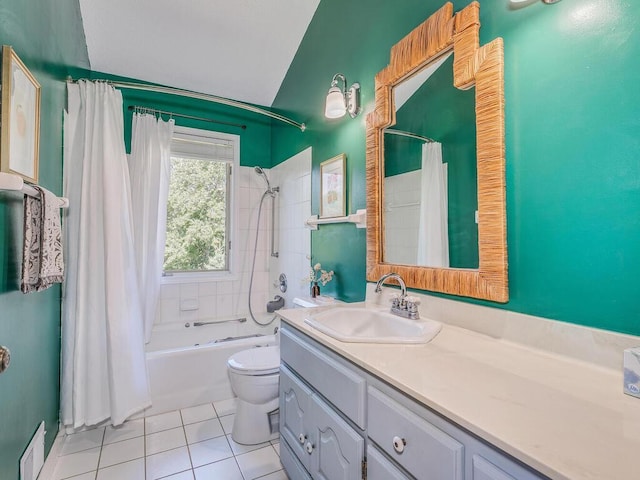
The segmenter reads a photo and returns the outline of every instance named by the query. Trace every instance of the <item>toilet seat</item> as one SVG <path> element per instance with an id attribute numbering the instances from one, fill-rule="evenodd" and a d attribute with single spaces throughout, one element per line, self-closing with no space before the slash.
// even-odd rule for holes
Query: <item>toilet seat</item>
<path id="1" fill-rule="evenodd" d="M 237 374 L 253 376 L 262 375 L 267 375 L 279 373 L 280 359 L 280 350 L 278 346 L 269 346 L 267 347 L 259 347 L 253 348 L 236 353 L 229 357 L 227 362 L 230 370 Z"/>

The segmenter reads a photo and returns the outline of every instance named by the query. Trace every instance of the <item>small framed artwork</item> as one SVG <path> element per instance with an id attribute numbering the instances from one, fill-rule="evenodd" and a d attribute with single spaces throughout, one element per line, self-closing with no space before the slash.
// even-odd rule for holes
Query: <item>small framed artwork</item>
<path id="1" fill-rule="evenodd" d="M 1 124 L 0 171 L 18 175 L 28 182 L 37 183 L 38 178 L 40 108 L 40 97 L 41 93 L 39 84 L 10 46 L 2 45 L 2 67 Z"/>
<path id="2" fill-rule="evenodd" d="M 321 182 L 321 195 L 320 218 L 326 218 L 346 216 L 345 187 L 345 169 L 346 157 L 344 153 L 325 161 L 320 164 Z"/>

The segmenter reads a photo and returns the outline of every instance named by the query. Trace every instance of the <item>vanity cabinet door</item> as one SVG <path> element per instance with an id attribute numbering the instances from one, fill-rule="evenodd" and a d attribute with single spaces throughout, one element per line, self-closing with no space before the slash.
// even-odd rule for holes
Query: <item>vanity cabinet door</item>
<path id="1" fill-rule="evenodd" d="M 472 480 L 515 480 L 513 477 L 479 455 L 474 455 L 472 461 Z"/>
<path id="2" fill-rule="evenodd" d="M 280 441 L 280 460 L 287 474 L 287 477 L 293 480 L 311 480 L 311 477 L 301 464 L 296 454 L 293 453 L 286 441 Z"/>
<path id="3" fill-rule="evenodd" d="M 464 476 L 464 445 L 448 434 L 426 420 L 420 417 L 375 388 L 370 387 L 368 397 L 368 436 L 395 461 L 419 480 L 462 480 Z"/>
<path id="4" fill-rule="evenodd" d="M 286 441 L 291 451 L 305 468 L 310 469 L 310 455 L 305 451 L 305 446 L 309 440 L 309 435 L 311 428 L 311 403 L 312 391 L 301 382 L 294 375 L 286 366 L 282 365 L 280 372 L 280 397 L 279 401 L 280 415 L 280 433 L 282 440 Z"/>
<path id="5" fill-rule="evenodd" d="M 512 460 L 496 450 L 485 444 L 480 444 L 475 440 L 475 445 L 471 445 L 469 451 L 471 457 L 469 462 L 471 471 L 469 476 L 469 480 L 540 480 L 548 478 Z"/>
<path id="6" fill-rule="evenodd" d="M 391 462 L 384 457 L 377 449 L 370 444 L 367 447 L 367 480 L 410 480 L 410 478 L 406 475 Z"/>
<path id="7" fill-rule="evenodd" d="M 364 439 L 334 411 L 316 395 L 312 398 L 313 410 L 313 432 L 309 435 L 312 441 L 311 450 L 311 467 L 310 471 L 313 478 L 317 480 L 352 480 L 362 478 L 362 463 L 364 459 Z"/>

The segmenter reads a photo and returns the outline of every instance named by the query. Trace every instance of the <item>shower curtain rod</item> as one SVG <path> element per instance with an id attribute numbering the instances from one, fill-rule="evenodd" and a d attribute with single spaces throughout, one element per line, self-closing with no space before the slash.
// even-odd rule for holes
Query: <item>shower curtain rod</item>
<path id="1" fill-rule="evenodd" d="M 178 113 L 147 107 L 135 105 L 136 106 L 129 106 L 128 109 L 130 111 L 136 110 L 143 113 L 160 114 L 164 114 L 168 115 L 172 117 L 178 117 L 214 123 L 237 127 L 238 127 L 246 131 L 247 127 L 246 125 L 207 118 Z"/>
<path id="2" fill-rule="evenodd" d="M 217 103 L 238 108 L 269 117 L 298 128 L 304 133 L 306 126 L 304 123 L 299 123 L 281 115 L 249 104 L 226 98 L 213 95 L 195 92 L 189 90 L 130 82 L 125 82 L 106 80 L 96 80 L 102 81 L 114 87 L 135 90 L 140 90 L 186 97 Z M 68 77 L 67 82 L 75 83 L 79 80 L 74 80 Z M 87 81 L 97 81 L 91 79 Z"/>
<path id="3" fill-rule="evenodd" d="M 385 129 L 384 132 L 387 133 L 395 135 L 407 137 L 424 141 L 428 143 L 437 143 L 436 141 L 428 137 L 422 136 L 408 132 L 400 130 L 390 129 Z"/>

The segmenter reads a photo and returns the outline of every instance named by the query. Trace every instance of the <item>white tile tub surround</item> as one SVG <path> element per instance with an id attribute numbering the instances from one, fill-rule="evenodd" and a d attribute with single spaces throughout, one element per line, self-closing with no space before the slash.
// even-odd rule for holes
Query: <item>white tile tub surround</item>
<path id="1" fill-rule="evenodd" d="M 401 264 L 416 264 L 418 241 L 421 194 L 421 170 L 409 172 L 385 178 L 384 192 L 384 201 L 385 217 L 388 228 L 385 232 L 385 252 L 393 252 L 393 257 L 390 262 Z"/>
<path id="2" fill-rule="evenodd" d="M 571 358 L 600 367 L 614 370 L 622 375 L 623 349 L 640 346 L 640 337 L 532 316 L 507 310 L 476 305 L 414 292 L 410 292 L 411 295 L 419 297 L 421 301 L 419 308 L 421 316 L 483 334 L 496 339 Z M 385 306 L 389 304 L 388 296 L 398 290 L 384 286 L 382 294 L 375 294 L 375 283 L 367 283 L 366 302 Z"/>
<path id="3" fill-rule="evenodd" d="M 312 151 L 311 146 L 270 170 L 272 182 L 281 187 L 278 196 L 278 213 L 276 219 L 276 242 L 279 258 L 270 258 L 270 273 L 268 281 L 271 300 L 276 294 L 285 298 L 286 308 L 291 308 L 294 297 L 309 296 L 308 283 L 303 283 L 302 279 L 308 276 L 308 270 L 310 265 L 311 243 L 311 237 L 310 230 L 305 227 L 305 222 L 311 215 L 311 169 Z M 280 272 L 286 274 L 288 281 L 288 287 L 287 292 L 283 293 L 272 284 L 277 281 Z"/>
<path id="4" fill-rule="evenodd" d="M 252 263 L 259 203 L 266 188 L 264 181 L 255 172 L 253 167 L 239 167 L 238 212 L 238 236 L 232 245 L 232 249 L 236 249 L 235 264 L 231 277 L 187 283 L 166 283 L 162 285 L 155 325 L 224 319 L 248 316 L 248 303 L 249 281 Z M 270 296 L 270 285 L 273 281 L 269 275 L 271 211 L 271 201 L 268 197 L 263 204 L 260 221 L 260 232 L 258 240 L 252 299 L 252 307 L 259 320 L 267 319 L 266 304 Z M 279 186 L 273 178 L 273 173 L 264 169 L 273 186 Z"/>

